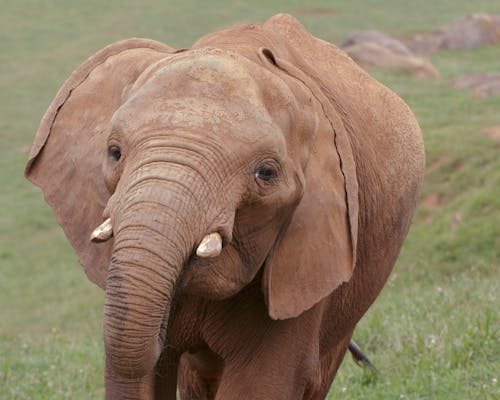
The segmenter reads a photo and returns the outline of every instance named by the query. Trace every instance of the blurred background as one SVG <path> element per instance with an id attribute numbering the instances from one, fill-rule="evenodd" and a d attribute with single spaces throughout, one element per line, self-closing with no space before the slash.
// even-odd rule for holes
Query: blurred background
<path id="1" fill-rule="evenodd" d="M 377 375 L 356 366 L 348 354 L 330 391 L 331 399 L 498 399 L 500 395 L 499 279 L 500 245 L 500 4 L 499 0 L 422 0 L 418 1 L 384 0 L 295 1 L 291 0 L 216 1 L 172 0 L 118 1 L 2 0 L 0 7 L 0 399 L 86 399 L 103 397 L 102 291 L 89 282 L 39 190 L 24 179 L 23 170 L 38 123 L 64 80 L 87 57 L 111 42 L 130 37 L 149 37 L 178 48 L 188 47 L 201 35 L 242 22 L 263 22 L 278 11 L 296 16 L 313 34 L 341 46 L 369 72 L 404 98 L 418 117 L 426 140 L 427 170 L 419 210 L 396 267 L 381 296 L 359 324 L 354 337 L 379 370 Z"/>

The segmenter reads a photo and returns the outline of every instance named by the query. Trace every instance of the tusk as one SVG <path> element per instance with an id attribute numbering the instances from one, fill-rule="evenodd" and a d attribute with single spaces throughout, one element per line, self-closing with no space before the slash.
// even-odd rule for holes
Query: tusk
<path id="1" fill-rule="evenodd" d="M 92 232 L 90 239 L 93 242 L 102 242 L 106 241 L 112 237 L 113 235 L 113 230 L 110 217 L 106 220 Z"/>
<path id="2" fill-rule="evenodd" d="M 196 251 L 196 255 L 201 258 L 211 258 L 216 257 L 221 254 L 222 248 L 222 239 L 219 233 L 215 232 L 205 236 L 202 240 Z"/>

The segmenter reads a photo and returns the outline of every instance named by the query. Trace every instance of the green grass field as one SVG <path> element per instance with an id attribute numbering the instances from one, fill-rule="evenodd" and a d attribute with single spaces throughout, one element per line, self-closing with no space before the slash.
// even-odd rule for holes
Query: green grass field
<path id="1" fill-rule="evenodd" d="M 176 47 L 185 47 L 205 33 L 244 21 L 263 21 L 276 12 L 288 12 L 297 16 L 314 34 L 337 44 L 352 31 L 377 28 L 392 34 L 406 35 L 436 28 L 464 14 L 480 11 L 500 14 L 499 0 L 395 1 L 325 1 L 191 1 L 66 1 L 6 0 L 1 3 L 0 24 L 0 243 L 0 399 L 86 399 L 103 397 L 102 292 L 86 279 L 40 191 L 23 178 L 23 168 L 38 123 L 62 82 L 86 57 L 110 42 L 134 36 L 155 38 Z M 372 74 L 405 98 L 416 114 L 424 131 L 428 166 L 421 204 L 398 264 L 384 292 L 357 327 L 355 338 L 380 371 L 376 375 L 362 370 L 347 356 L 331 389 L 330 399 L 500 399 L 500 303 L 498 297 L 500 284 L 500 141 L 487 135 L 485 128 L 500 125 L 500 97 L 474 99 L 469 92 L 451 88 L 454 78 L 462 74 L 483 71 L 500 72 L 500 45 L 473 50 L 440 52 L 431 59 L 443 76 L 439 82 L 422 81 L 403 74 L 378 70 Z"/>

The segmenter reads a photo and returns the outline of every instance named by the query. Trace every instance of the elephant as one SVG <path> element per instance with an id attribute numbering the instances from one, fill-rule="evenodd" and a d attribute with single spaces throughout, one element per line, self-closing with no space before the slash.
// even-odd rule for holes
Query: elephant
<path id="1" fill-rule="evenodd" d="M 107 399 L 176 399 L 177 391 L 182 399 L 325 399 L 359 320 L 378 296 L 394 265 L 416 209 L 425 163 L 422 133 L 413 113 L 401 98 L 363 71 L 341 49 L 312 35 L 292 15 L 278 14 L 261 24 L 242 25 L 206 35 L 188 49 L 175 49 L 154 40 L 134 38 L 116 42 L 97 52 L 75 70 L 60 89 L 40 123 L 25 171 L 27 178 L 41 188 L 90 280 L 104 290 L 105 395 Z"/>

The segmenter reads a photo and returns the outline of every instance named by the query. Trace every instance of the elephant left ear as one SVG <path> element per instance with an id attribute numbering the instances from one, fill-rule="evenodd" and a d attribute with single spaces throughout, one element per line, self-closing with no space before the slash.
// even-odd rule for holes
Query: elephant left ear
<path id="1" fill-rule="evenodd" d="M 62 86 L 44 116 L 35 137 L 25 172 L 26 177 L 42 189 L 46 200 L 53 209 L 60 224 L 73 247 L 90 280 L 104 289 L 112 246 L 112 241 L 96 244 L 90 242 L 90 233 L 103 222 L 103 213 L 110 196 L 104 180 L 102 165 L 107 151 L 108 125 L 113 115 L 126 99 L 129 92 L 143 71 L 156 62 L 174 53 L 174 49 L 153 40 L 133 38 L 111 44 L 93 55 L 77 68 Z"/>
<path id="2" fill-rule="evenodd" d="M 358 220 L 358 186 L 352 150 L 340 118 L 336 118 L 333 110 L 327 117 L 322 118 L 314 147 L 311 151 L 309 162 L 305 171 L 305 181 L 304 194 L 292 217 L 288 226 L 278 239 L 274 249 L 266 261 L 263 279 L 263 287 L 270 317 L 274 319 L 284 319 L 296 317 L 313 306 L 336 289 L 340 285 L 351 278 L 356 261 L 356 255 Z"/>

